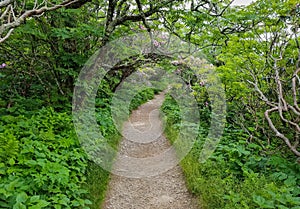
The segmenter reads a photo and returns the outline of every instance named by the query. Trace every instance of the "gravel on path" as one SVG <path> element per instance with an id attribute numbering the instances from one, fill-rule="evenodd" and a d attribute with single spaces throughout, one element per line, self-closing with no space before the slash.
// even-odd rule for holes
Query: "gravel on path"
<path id="1" fill-rule="evenodd" d="M 174 166 L 165 172 L 157 172 L 158 175 L 147 176 L 149 165 L 153 163 L 153 166 L 156 162 L 154 161 L 148 165 L 144 164 L 134 165 L 126 162 L 126 156 L 139 159 L 144 158 L 149 158 L 154 157 L 169 149 L 171 145 L 169 141 L 163 136 L 163 125 L 159 115 L 159 109 L 163 102 L 165 93 L 161 93 L 152 100 L 140 106 L 137 110 L 133 111 L 129 119 L 124 125 L 122 134 L 123 138 L 119 147 L 119 152 L 114 165 L 114 174 L 112 174 L 107 193 L 102 209 L 199 209 L 197 198 L 190 194 L 186 187 L 183 173 L 179 165 Z M 132 169 L 138 171 L 135 178 L 133 173 L 130 179 L 127 175 L 122 175 L 122 169 L 125 172 Z M 176 161 L 176 155 L 174 150 L 168 157 L 172 161 Z"/>

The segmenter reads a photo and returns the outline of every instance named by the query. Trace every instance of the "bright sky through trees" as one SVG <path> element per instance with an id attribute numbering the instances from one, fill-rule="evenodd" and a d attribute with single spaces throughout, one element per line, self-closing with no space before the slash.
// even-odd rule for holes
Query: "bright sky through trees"
<path id="1" fill-rule="evenodd" d="M 235 0 L 232 5 L 240 6 L 243 5 L 248 5 L 254 1 L 255 0 Z"/>

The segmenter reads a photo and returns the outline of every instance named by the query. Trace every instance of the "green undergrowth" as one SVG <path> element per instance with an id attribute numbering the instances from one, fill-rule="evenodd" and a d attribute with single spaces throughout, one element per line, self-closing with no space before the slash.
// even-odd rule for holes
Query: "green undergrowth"
<path id="1" fill-rule="evenodd" d="M 199 201 L 203 209 L 224 209 L 238 208 L 242 209 L 247 208 L 251 209 L 258 208 L 300 209 L 300 168 L 298 163 L 293 163 L 279 154 L 270 154 L 255 142 L 247 142 L 247 135 L 237 128 L 228 126 L 226 128 L 220 143 L 212 156 L 205 163 L 200 163 L 198 159 L 200 155 L 201 149 L 207 133 L 207 124 L 200 122 L 199 135 L 192 149 L 189 153 L 181 162 L 181 166 L 185 175 L 188 187 L 190 191 L 199 197 Z M 164 120 L 166 125 L 165 133 L 167 138 L 173 143 L 177 137 L 179 132 L 179 127 L 182 122 L 180 118 L 180 111 L 176 101 L 169 96 L 167 96 L 161 109 L 165 116 Z M 202 111 L 209 111 L 204 109 L 199 110 L 203 117 Z"/>
<path id="2" fill-rule="evenodd" d="M 91 161 L 81 146 L 76 134 L 73 124 L 71 111 L 67 103 L 65 108 L 61 105 L 57 107 L 49 107 L 39 104 L 26 106 L 26 99 L 20 99 L 24 104 L 20 103 L 16 103 L 10 108 L 0 107 L 0 208 L 29 209 L 51 208 L 55 209 L 66 208 L 84 208 L 99 209 L 104 198 L 109 178 L 109 172 L 104 170 L 98 165 Z M 106 98 L 101 98 L 96 100 L 96 117 L 101 133 L 112 147 L 117 148 L 121 135 L 116 129 L 110 113 L 110 100 Z M 152 98 L 159 91 L 155 89 L 147 89 L 138 92 L 131 102 L 130 111 L 136 108 L 143 103 Z M 35 99 L 27 101 L 31 104 Z"/>
<path id="3" fill-rule="evenodd" d="M 0 208 L 28 208 L 32 209 L 45 208 L 87 208 L 92 203 L 86 197 L 87 191 L 83 186 L 86 181 L 86 172 L 88 160 L 77 139 L 72 123 L 72 117 L 67 113 L 59 113 L 54 111 L 53 108 L 43 108 L 31 116 L 27 116 L 8 114 L 2 114 L 0 121 L 0 204 Z"/>

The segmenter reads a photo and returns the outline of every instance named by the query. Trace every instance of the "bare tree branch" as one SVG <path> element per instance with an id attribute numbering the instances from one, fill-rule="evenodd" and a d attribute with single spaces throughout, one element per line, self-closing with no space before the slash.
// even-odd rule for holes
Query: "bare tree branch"
<path id="1" fill-rule="evenodd" d="M 127 10 L 122 14 L 120 10 L 117 5 L 118 0 L 109 0 L 109 3 L 107 13 L 107 19 L 105 31 L 105 36 L 102 41 L 102 44 L 104 44 L 108 41 L 111 34 L 116 28 L 119 25 L 121 25 L 128 21 L 135 22 L 137 22 L 142 21 L 145 26 L 149 30 L 150 27 L 148 25 L 147 27 L 146 18 L 151 16 L 156 13 L 157 13 L 167 6 L 171 4 L 175 0 L 166 0 L 151 6 L 148 10 L 144 12 L 142 8 L 142 5 L 140 1 L 135 1 L 136 3 L 137 11 L 131 10 Z M 124 4 L 123 0 L 119 1 L 119 7 L 123 4 Z M 138 13 L 136 14 L 133 13 Z"/>
<path id="2" fill-rule="evenodd" d="M 295 109 L 299 112 L 300 112 L 300 109 L 298 105 L 297 98 L 297 90 L 296 86 L 297 82 L 298 74 L 300 72 L 300 68 L 298 69 L 294 72 L 294 74 L 292 80 L 292 84 L 293 100 L 293 104 Z"/>
<path id="3" fill-rule="evenodd" d="M 285 143 L 289 150 L 298 157 L 300 157 L 299 137 L 300 133 L 300 123 L 299 91 L 300 83 L 299 74 L 300 70 L 299 66 L 300 54 L 300 46 L 298 38 L 298 34 L 299 34 L 297 21 L 294 22 L 292 18 L 283 20 L 279 17 L 274 16 L 270 16 L 272 26 L 274 25 L 278 26 L 270 30 L 270 25 L 265 23 L 257 27 L 261 29 L 265 28 L 265 32 L 263 33 L 256 32 L 256 41 L 265 43 L 264 47 L 266 51 L 260 54 L 265 55 L 265 64 L 260 67 L 267 73 L 268 79 L 260 78 L 261 73 L 256 73 L 255 65 L 249 67 L 248 72 L 252 78 L 249 82 L 252 85 L 262 101 L 268 106 L 264 113 L 265 118 L 272 132 Z M 297 53 L 298 63 L 286 61 L 292 59 L 290 49 Z M 286 28 L 295 26 L 295 29 L 289 30 Z M 266 81 L 258 83 L 261 79 Z M 278 24 L 282 21 L 286 21 L 282 24 Z M 296 65 L 291 67 L 290 64 Z M 293 77 L 289 77 L 291 73 Z"/>
<path id="4" fill-rule="evenodd" d="M 34 4 L 31 9 L 27 10 L 24 12 L 22 7 L 26 5 L 26 1 L 24 1 L 23 5 L 21 4 L 17 4 L 20 3 L 15 0 L 5 0 L 0 2 L 0 10 L 4 9 L 4 11 L 0 16 L 0 43 L 1 43 L 7 39 L 11 34 L 14 28 L 18 27 L 19 26 L 23 23 L 24 23 L 27 18 L 42 15 L 46 12 L 56 10 L 63 7 L 66 7 L 77 4 L 77 5 L 81 5 L 89 1 L 90 0 L 67 0 L 60 2 L 62 3 L 55 4 L 51 4 L 53 3 L 46 1 L 41 2 L 43 3 L 38 4 L 38 1 L 35 1 Z M 47 5 L 52 5 L 50 6 Z"/>
<path id="5" fill-rule="evenodd" d="M 3 0 L 5 1 L 1 1 L 0 4 L 0 8 L 5 7 L 13 2 L 15 0 Z"/>
<path id="6" fill-rule="evenodd" d="M 274 112 L 278 111 L 279 108 L 277 107 L 275 107 L 266 111 L 265 112 L 265 118 L 266 118 L 271 129 L 273 130 L 277 137 L 281 138 L 289 148 L 296 156 L 300 157 L 300 153 L 297 149 L 299 142 L 296 141 L 294 145 L 292 145 L 290 141 L 285 135 L 278 131 L 278 130 L 273 123 L 270 117 L 270 114 Z"/>

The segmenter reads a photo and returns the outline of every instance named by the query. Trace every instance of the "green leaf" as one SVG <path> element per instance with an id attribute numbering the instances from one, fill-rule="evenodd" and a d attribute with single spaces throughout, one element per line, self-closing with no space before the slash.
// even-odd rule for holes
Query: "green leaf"
<path id="1" fill-rule="evenodd" d="M 17 202 L 13 207 L 13 209 L 26 209 L 26 206 L 20 202 Z"/>
<path id="2" fill-rule="evenodd" d="M 11 208 L 11 206 L 7 203 L 3 201 L 0 200 L 0 208 Z M 1 190 L 0 193 L 1 195 Z"/>
<path id="3" fill-rule="evenodd" d="M 90 200 L 86 199 L 84 200 L 85 204 L 91 204 L 89 205 L 93 204 Z"/>
<path id="4" fill-rule="evenodd" d="M 36 195 L 34 196 L 33 196 L 30 198 L 30 202 L 33 203 L 34 202 L 38 202 L 40 200 L 40 196 Z"/>
<path id="5" fill-rule="evenodd" d="M 9 164 L 9 165 L 13 166 L 15 164 L 15 160 L 12 158 L 10 158 L 8 162 Z"/>
<path id="6" fill-rule="evenodd" d="M 293 176 L 289 176 L 284 182 L 285 185 L 288 186 L 296 186 L 297 185 L 297 181 L 296 177 Z"/>
<path id="7" fill-rule="evenodd" d="M 26 201 L 28 198 L 27 194 L 24 192 L 22 192 L 18 194 L 16 198 L 17 203 L 22 203 L 26 202 Z"/>
<path id="8" fill-rule="evenodd" d="M 276 208 L 281 209 L 290 209 L 288 207 L 281 205 L 276 205 Z"/>
<path id="9" fill-rule="evenodd" d="M 51 203 L 44 200 L 39 200 L 37 206 L 36 204 L 37 208 L 42 208 L 47 206 Z"/>

